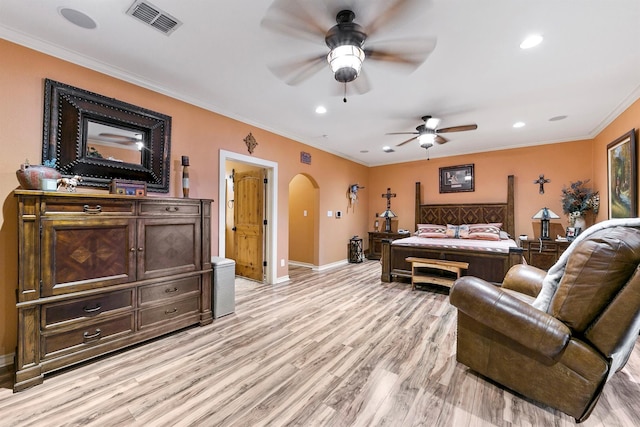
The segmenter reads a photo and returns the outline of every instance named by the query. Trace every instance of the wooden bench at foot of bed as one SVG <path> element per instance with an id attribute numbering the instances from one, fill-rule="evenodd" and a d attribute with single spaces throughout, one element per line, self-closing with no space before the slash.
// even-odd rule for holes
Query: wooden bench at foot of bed
<path id="1" fill-rule="evenodd" d="M 416 290 L 416 285 L 421 284 L 433 284 L 443 286 L 450 288 L 453 284 L 455 280 L 461 277 L 462 271 L 468 269 L 468 263 L 410 257 L 405 260 L 411 263 L 412 267 L 411 282 L 412 280 L 412 290 Z M 444 272 L 452 273 L 452 275 L 448 275 Z"/>

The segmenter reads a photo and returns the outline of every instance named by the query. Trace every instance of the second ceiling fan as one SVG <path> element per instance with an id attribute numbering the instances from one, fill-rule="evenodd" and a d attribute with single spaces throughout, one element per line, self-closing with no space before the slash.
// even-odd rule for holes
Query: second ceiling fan
<path id="1" fill-rule="evenodd" d="M 434 145 L 434 143 L 442 144 L 447 142 L 448 140 L 439 134 L 453 132 L 468 131 L 477 129 L 477 124 L 472 124 L 457 126 L 442 128 L 437 127 L 440 121 L 440 119 L 428 115 L 421 117 L 424 123 L 417 126 L 415 132 L 397 132 L 387 133 L 387 135 L 415 135 L 410 138 L 396 145 L 398 147 L 402 146 L 414 140 L 418 140 L 421 148 L 427 149 Z"/>

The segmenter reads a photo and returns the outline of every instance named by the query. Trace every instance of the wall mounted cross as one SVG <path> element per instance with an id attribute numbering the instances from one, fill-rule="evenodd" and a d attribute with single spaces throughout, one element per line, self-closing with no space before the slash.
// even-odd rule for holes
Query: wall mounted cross
<path id="1" fill-rule="evenodd" d="M 387 199 L 387 210 L 390 210 L 390 202 L 391 198 L 396 197 L 396 193 L 391 193 L 390 188 L 387 188 L 387 192 L 384 194 L 382 194 L 382 197 Z"/>
<path id="2" fill-rule="evenodd" d="M 550 179 L 546 179 L 544 178 L 544 174 L 541 174 L 538 180 L 533 181 L 534 184 L 539 184 L 539 194 L 544 194 L 544 184 L 550 182 Z"/>

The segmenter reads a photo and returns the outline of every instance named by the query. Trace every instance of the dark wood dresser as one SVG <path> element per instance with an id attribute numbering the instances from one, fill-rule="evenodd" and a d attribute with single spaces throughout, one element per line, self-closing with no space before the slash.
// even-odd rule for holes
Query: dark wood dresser
<path id="1" fill-rule="evenodd" d="M 369 245 L 368 249 L 367 258 L 371 260 L 377 260 L 381 259 L 382 250 L 382 246 L 381 244 L 383 239 L 398 239 L 403 238 L 410 237 L 411 234 L 409 232 L 405 233 L 381 232 L 368 232 L 369 238 Z"/>
<path id="2" fill-rule="evenodd" d="M 211 299 L 210 224 L 211 200 L 67 193 L 16 190 L 14 194 L 18 199 L 18 229 L 19 271 L 17 295 L 18 325 L 18 342 L 15 363 L 15 392 L 43 382 L 43 374 L 195 324 L 205 325 L 212 322 Z"/>

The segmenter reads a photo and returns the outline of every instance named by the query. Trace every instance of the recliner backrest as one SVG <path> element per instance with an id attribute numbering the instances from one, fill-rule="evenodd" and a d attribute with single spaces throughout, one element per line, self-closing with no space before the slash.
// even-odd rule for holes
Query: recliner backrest
<path id="1" fill-rule="evenodd" d="M 640 262 L 640 228 L 618 226 L 597 231 L 574 247 L 568 259 L 564 274 L 552 299 L 548 312 L 564 323 L 573 331 L 579 335 L 584 335 L 596 320 L 602 321 L 609 316 L 616 316 L 617 314 L 606 309 L 623 289 L 635 273 Z M 633 310 L 633 307 L 628 307 L 627 310 Z"/>

